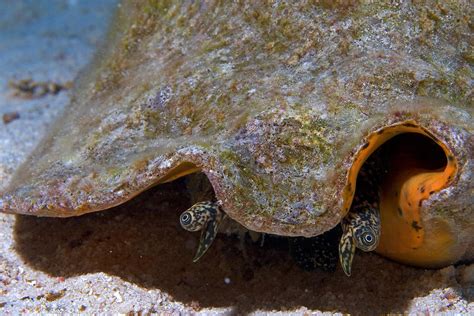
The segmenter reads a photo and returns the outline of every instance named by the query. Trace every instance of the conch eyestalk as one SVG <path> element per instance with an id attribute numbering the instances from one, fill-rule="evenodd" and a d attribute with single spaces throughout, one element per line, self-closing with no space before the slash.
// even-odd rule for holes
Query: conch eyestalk
<path id="1" fill-rule="evenodd" d="M 380 147 L 390 154 L 387 163 L 390 171 L 381 187 L 382 234 L 378 252 L 399 262 L 426 267 L 436 267 L 474 258 L 473 185 L 473 158 L 474 148 L 472 110 L 472 57 L 470 15 L 463 1 L 435 4 L 421 2 L 391 6 L 381 3 L 339 5 L 329 1 L 311 2 L 196 1 L 192 2 L 142 0 L 122 2 L 103 48 L 78 82 L 72 102 L 44 140 L 17 172 L 0 199 L 2 212 L 63 217 L 103 210 L 127 201 L 150 187 L 199 171 L 207 175 L 226 214 L 251 230 L 289 236 L 315 236 L 335 227 L 348 212 L 353 198 L 359 169 L 370 154 Z"/>

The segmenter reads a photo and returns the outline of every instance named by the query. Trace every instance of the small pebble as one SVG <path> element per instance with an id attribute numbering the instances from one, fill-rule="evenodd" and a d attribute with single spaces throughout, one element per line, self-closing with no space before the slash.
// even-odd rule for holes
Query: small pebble
<path id="1" fill-rule="evenodd" d="M 65 295 L 66 291 L 64 288 L 63 290 L 56 292 L 50 292 L 45 294 L 45 297 L 47 301 L 51 302 L 57 300 L 61 298 Z"/>
<path id="2" fill-rule="evenodd" d="M 8 112 L 3 114 L 3 120 L 4 124 L 8 124 L 13 121 L 20 118 L 20 114 L 17 112 Z"/>
<path id="3" fill-rule="evenodd" d="M 120 303 L 123 302 L 123 299 L 120 293 L 118 292 L 114 292 L 114 295 L 116 299 L 116 302 Z"/>
<path id="4" fill-rule="evenodd" d="M 226 277 L 225 279 L 224 277 L 224 283 L 226 284 L 230 284 L 231 282 L 230 278 Z"/>

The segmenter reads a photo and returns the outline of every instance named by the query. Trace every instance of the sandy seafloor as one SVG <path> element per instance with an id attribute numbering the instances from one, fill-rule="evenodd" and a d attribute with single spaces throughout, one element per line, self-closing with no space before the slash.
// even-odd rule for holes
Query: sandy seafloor
<path id="1" fill-rule="evenodd" d="M 247 239 L 243 246 L 237 237 L 219 235 L 208 253 L 195 265 L 192 260 L 199 235 L 186 232 L 178 226 L 178 216 L 189 204 L 183 181 L 179 181 L 154 188 L 122 206 L 106 211 L 68 219 L 41 218 L 0 214 L 0 314 L 39 313 L 104 313 L 153 312 L 162 313 L 243 314 L 256 313 L 293 314 L 348 313 L 364 315 L 397 312 L 419 313 L 436 312 L 474 314 L 474 264 L 453 266 L 438 270 L 416 269 L 388 261 L 374 254 L 358 254 L 354 262 L 353 277 L 347 278 L 339 268 L 335 273 L 318 271 L 306 272 L 297 267 L 289 256 L 284 241 L 268 241 L 262 246 Z M 31 79 L 61 83 L 73 80 L 90 59 L 106 29 L 106 25 L 117 3 L 113 0 L 25 1 L 0 0 L 0 115 L 15 111 L 21 116 L 7 125 L 0 121 L 0 190 L 7 184 L 13 172 L 38 142 L 69 101 L 68 92 L 31 99 L 15 97 L 8 85 L 9 80 Z"/>

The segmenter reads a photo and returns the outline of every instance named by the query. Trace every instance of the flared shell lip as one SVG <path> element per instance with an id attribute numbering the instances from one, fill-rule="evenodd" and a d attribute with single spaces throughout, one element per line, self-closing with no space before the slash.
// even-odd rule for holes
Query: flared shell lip
<path id="1" fill-rule="evenodd" d="M 343 199 L 334 205 L 339 211 L 333 211 L 325 215 L 330 217 L 327 226 L 315 228 L 305 222 L 301 227 L 278 222 L 274 219 L 264 217 L 258 214 L 252 214 L 244 218 L 241 208 L 246 206 L 234 202 L 233 197 L 232 186 L 224 180 L 225 174 L 225 167 L 220 160 L 219 156 L 211 150 L 207 150 L 199 146 L 189 146 L 182 148 L 171 154 L 148 160 L 144 169 L 134 171 L 128 175 L 127 181 L 120 190 L 109 190 L 106 197 L 104 192 L 95 192 L 95 197 L 79 200 L 72 195 L 65 196 L 60 188 L 50 188 L 46 183 L 44 188 L 33 188 L 32 192 L 37 196 L 23 199 L 13 193 L 0 197 L 0 209 L 6 213 L 26 214 L 31 215 L 57 217 L 66 217 L 82 215 L 86 213 L 105 210 L 122 204 L 154 186 L 174 180 L 192 173 L 199 172 L 205 173 L 213 187 L 216 197 L 222 203 L 222 208 L 229 216 L 249 229 L 261 232 L 272 233 L 291 236 L 314 236 L 316 231 L 327 231 L 339 223 L 349 210 L 354 194 L 357 175 L 360 168 L 365 161 L 382 143 L 399 134 L 407 132 L 421 133 L 432 139 L 442 147 L 452 158 L 447 162 L 454 166 L 453 170 L 457 170 L 457 162 L 446 144 L 415 120 L 406 120 L 384 126 L 372 132 L 361 141 L 355 153 L 350 153 L 350 167 L 345 176 L 345 185 L 335 189 L 336 192 L 341 192 Z M 445 185 L 450 185 L 456 174 L 452 174 L 450 182 Z"/>
<path id="2" fill-rule="evenodd" d="M 8 193 L 0 197 L 0 210 L 6 213 L 10 213 L 30 215 L 37 215 L 38 211 L 42 211 L 40 216 L 63 217 L 76 216 L 91 212 L 100 211 L 111 208 L 124 203 L 135 197 L 145 191 L 155 186 L 163 183 L 170 182 L 185 175 L 202 170 L 201 162 L 207 159 L 211 156 L 193 146 L 180 150 L 170 157 L 161 157 L 155 160 L 149 160 L 146 168 L 142 170 L 135 170 L 139 176 L 134 179 L 130 176 L 125 188 L 108 190 L 108 198 L 99 199 L 91 198 L 90 202 L 78 201 L 65 196 L 61 190 L 48 183 L 38 188 L 22 188 L 18 190 L 23 190 L 27 189 L 36 195 L 31 195 L 24 199 L 19 198 L 15 194 L 16 190 L 12 193 Z M 183 171 L 183 166 L 189 167 Z"/>

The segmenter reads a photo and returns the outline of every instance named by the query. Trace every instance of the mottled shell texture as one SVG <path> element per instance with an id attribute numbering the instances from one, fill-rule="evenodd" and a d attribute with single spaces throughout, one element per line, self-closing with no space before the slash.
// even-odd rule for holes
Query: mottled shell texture
<path id="1" fill-rule="evenodd" d="M 390 3 L 372 1 L 368 4 L 339 5 L 332 1 L 142 1 L 123 1 L 105 45 L 78 83 L 73 101 L 47 137 L 19 170 L 0 200 L 0 207 L 5 212 L 64 217 L 102 210 L 127 201 L 148 188 L 200 170 L 207 175 L 226 214 L 251 230 L 289 236 L 315 236 L 336 226 L 349 210 L 359 168 L 374 150 L 401 135 L 408 135 L 392 142 L 394 156 L 404 152 L 405 144 L 415 150 L 429 143 L 438 148 L 436 153 L 422 156 L 422 165 L 401 164 L 391 183 L 404 192 L 404 202 L 387 197 L 382 203 L 382 239 L 377 251 L 396 260 L 422 266 L 438 266 L 474 257 L 473 185 L 473 82 L 472 11 L 468 1 L 410 2 Z M 398 174 L 411 174 L 399 180 Z M 412 182 L 404 189 L 407 178 Z"/>

